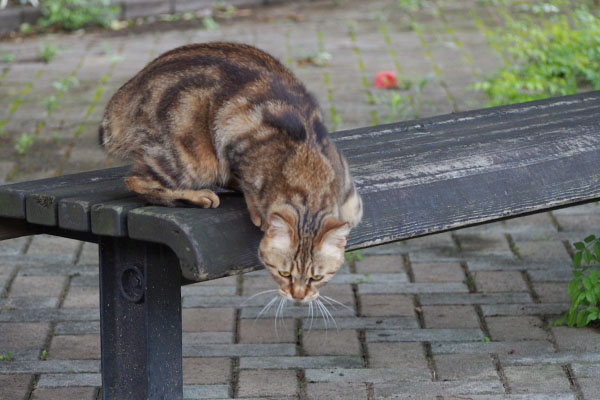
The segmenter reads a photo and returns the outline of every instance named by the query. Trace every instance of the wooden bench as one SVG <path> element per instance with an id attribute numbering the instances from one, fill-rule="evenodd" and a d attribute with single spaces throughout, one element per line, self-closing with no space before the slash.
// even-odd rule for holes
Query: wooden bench
<path id="1" fill-rule="evenodd" d="M 336 133 L 331 136 L 347 157 L 364 202 L 364 220 L 351 234 L 347 248 L 355 249 L 600 199 L 600 91 L 516 105 L 486 109 Z M 102 379 L 103 399 L 182 399 L 181 285 L 261 269 L 256 252 L 261 233 L 250 221 L 242 196 L 231 192 L 222 194 L 219 209 L 167 208 L 146 205 L 126 190 L 122 180 L 128 168 L 115 168 L 60 177 L 0 186 L 0 239 L 43 233 L 98 243 L 100 256 Z"/>

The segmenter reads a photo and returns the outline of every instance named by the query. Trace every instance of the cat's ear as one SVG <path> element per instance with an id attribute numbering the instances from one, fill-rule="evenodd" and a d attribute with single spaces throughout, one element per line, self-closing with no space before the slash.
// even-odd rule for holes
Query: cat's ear
<path id="1" fill-rule="evenodd" d="M 343 253 L 347 238 L 351 228 L 349 224 L 331 217 L 324 221 L 322 228 L 317 239 L 317 247 L 323 254 L 337 258 Z"/>
<path id="2" fill-rule="evenodd" d="M 266 236 L 269 240 L 269 246 L 285 250 L 291 248 L 294 240 L 294 231 L 292 227 L 294 224 L 294 220 L 292 215 L 285 212 L 273 213 L 268 217 L 267 222 Z"/>

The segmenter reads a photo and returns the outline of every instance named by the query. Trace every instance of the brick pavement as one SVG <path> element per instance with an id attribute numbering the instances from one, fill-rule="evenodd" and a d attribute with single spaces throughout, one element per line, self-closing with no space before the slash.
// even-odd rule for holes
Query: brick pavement
<path id="1" fill-rule="evenodd" d="M 600 331 L 549 326 L 569 306 L 565 288 L 570 278 L 570 245 L 598 229 L 600 205 L 586 205 L 372 248 L 365 250 L 363 259 L 345 265 L 323 292 L 346 305 L 328 305 L 337 322 L 307 318 L 307 308 L 287 304 L 281 321 L 274 321 L 273 309 L 256 319 L 269 296 L 258 296 L 242 305 L 249 296 L 274 286 L 264 271 L 183 287 L 184 396 L 188 399 L 220 398 L 381 399 L 600 399 Z M 423 11 L 403 11 L 393 1 L 346 1 L 336 6 L 326 2 L 276 6 L 255 10 L 250 18 L 223 22 L 219 31 L 161 25 L 161 31 L 135 31 L 129 34 L 95 33 L 80 37 L 59 35 L 0 43 L 1 48 L 16 53 L 16 63 L 0 65 L 0 117 L 5 135 L 0 135 L 0 180 L 19 180 L 115 165 L 96 146 L 95 130 L 105 103 L 116 88 L 149 60 L 169 48 L 189 42 L 223 39 L 255 43 L 286 61 L 321 101 L 331 127 L 353 128 L 387 120 L 391 111 L 385 99 L 390 93 L 362 87 L 362 76 L 371 77 L 378 69 L 396 69 L 415 81 L 430 74 L 423 96 L 410 92 L 421 116 L 477 107 L 485 102 L 478 93 L 466 92 L 466 86 L 497 66 L 500 58 L 487 46 L 468 9 L 487 24 L 495 23 L 496 11 L 475 1 L 430 1 Z M 100 394 L 97 252 L 95 245 L 43 236 L 0 242 L 0 355 L 10 354 L 13 360 L 0 362 L 0 399 L 98 399 Z M 61 99 L 57 110 L 48 116 L 43 99 L 53 93 L 52 83 L 71 74 L 81 82 Z M 26 157 L 15 157 L 11 142 L 23 132 L 38 128 L 36 142 Z M 32 61 L 40 42 L 60 43 L 63 48 L 58 58 L 47 65 Z M 301 66 L 295 61 L 317 52 L 320 43 L 333 58 L 326 67 Z M 368 105 L 366 88 L 378 101 Z M 330 118 L 336 113 L 342 118 L 337 123 Z"/>

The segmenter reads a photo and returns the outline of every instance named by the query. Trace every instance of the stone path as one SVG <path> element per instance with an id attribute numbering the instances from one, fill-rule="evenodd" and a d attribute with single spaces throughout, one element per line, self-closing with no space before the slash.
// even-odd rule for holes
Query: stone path
<path id="1" fill-rule="evenodd" d="M 274 287 L 264 271 L 183 287 L 184 396 L 189 399 L 219 398 L 382 399 L 600 399 L 600 337 L 597 329 L 550 328 L 550 323 L 568 308 L 567 290 L 573 244 L 600 227 L 600 206 L 593 204 L 367 249 L 362 259 L 349 262 L 323 292 L 345 305 L 328 305 L 336 322 L 317 316 L 311 321 L 305 308 L 287 305 L 281 321 L 274 320 L 273 310 L 256 319 L 261 309 L 271 299 L 267 294 L 248 300 L 251 295 Z M 423 11 L 400 10 L 396 1 L 345 1 L 339 3 L 314 2 L 255 9 L 250 17 L 222 22 L 219 31 L 205 31 L 191 23 L 158 25 L 154 28 L 122 33 L 101 32 L 82 36 L 60 35 L 0 43 L 0 51 L 14 52 L 16 61 L 0 64 L 0 179 L 14 181 L 116 165 L 97 148 L 96 130 L 104 105 L 119 86 L 154 56 L 183 43 L 213 40 L 236 40 L 256 44 L 286 61 L 321 101 L 332 130 L 362 126 L 418 115 L 425 116 L 484 106 L 485 98 L 466 87 L 503 62 L 486 44 L 483 31 L 497 22 L 497 11 L 476 1 L 429 1 Z M 0 360 L 0 399 L 96 399 L 100 397 L 97 248 L 93 245 L 43 235 L 0 242 L 0 355 L 12 360 Z M 422 92 L 405 92 L 407 105 L 395 110 L 388 105 L 391 93 L 371 87 L 376 70 L 395 70 L 416 81 L 428 78 Z M 59 97 L 53 113 L 46 110 L 45 97 L 58 94 L 52 83 L 74 75 L 80 83 Z M 40 43 L 55 43 L 63 49 L 49 65 L 34 61 Z M 12 143 L 24 132 L 36 138 L 26 156 L 16 156 Z M 332 55 L 324 68 L 306 64 L 321 50 Z"/>

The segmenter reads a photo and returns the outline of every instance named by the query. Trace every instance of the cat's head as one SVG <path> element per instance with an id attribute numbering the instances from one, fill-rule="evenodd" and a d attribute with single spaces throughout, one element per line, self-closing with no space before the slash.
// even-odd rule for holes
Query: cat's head
<path id="1" fill-rule="evenodd" d="M 330 216 L 323 219 L 318 226 L 307 229 L 302 229 L 313 222 L 298 221 L 295 213 L 285 210 L 273 213 L 267 219 L 265 234 L 259 246 L 259 256 L 274 279 L 279 285 L 279 291 L 282 296 L 291 300 L 311 302 L 319 296 L 319 288 L 326 284 L 340 267 L 344 260 L 344 249 L 350 229 L 350 225 Z"/>

